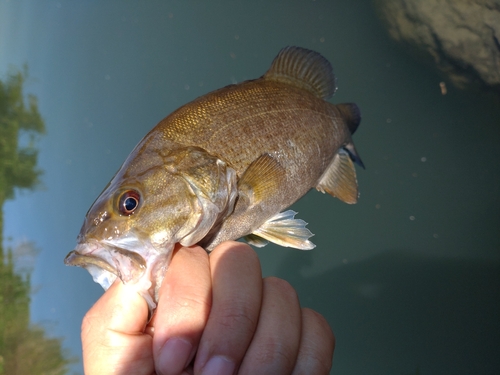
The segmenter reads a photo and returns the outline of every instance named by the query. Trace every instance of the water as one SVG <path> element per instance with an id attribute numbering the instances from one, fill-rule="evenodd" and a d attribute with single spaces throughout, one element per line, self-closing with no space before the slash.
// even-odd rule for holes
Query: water
<path id="1" fill-rule="evenodd" d="M 313 307 L 328 319 L 337 336 L 333 374 L 490 374 L 500 367 L 497 353 L 500 342 L 500 296 L 499 175 L 500 107 L 498 100 L 478 92 L 458 91 L 432 68 L 421 65 L 387 37 L 368 1 L 315 1 L 279 2 L 149 2 L 141 5 L 116 1 L 100 2 L 0 1 L 0 74 L 5 74 L 10 66 L 28 65 L 30 76 L 25 89 L 37 96 L 48 134 L 39 141 L 39 167 L 44 170 L 42 190 L 17 193 L 17 198 L 4 204 L 4 244 L 15 245 L 29 239 L 39 248 L 31 281 L 37 290 L 31 302 L 31 321 L 42 324 L 54 336 L 65 336 L 64 346 L 74 355 L 80 355 L 80 325 L 83 315 L 103 292 L 84 270 L 63 267 L 62 259 L 72 247 L 86 211 L 135 144 L 156 123 L 179 106 L 213 89 L 262 75 L 278 51 L 285 45 L 297 45 L 319 51 L 332 62 L 340 87 L 332 102 L 357 102 L 364 116 L 354 140 L 367 169 L 357 171 L 361 194 L 359 203 L 352 207 L 313 190 L 293 207 L 315 234 L 316 249 L 309 253 L 269 246 L 258 251 L 266 274 L 286 278 L 297 289 L 303 306 Z M 442 96 L 439 82 L 447 83 L 448 93 Z M 71 369 L 81 374 L 81 363 Z"/>

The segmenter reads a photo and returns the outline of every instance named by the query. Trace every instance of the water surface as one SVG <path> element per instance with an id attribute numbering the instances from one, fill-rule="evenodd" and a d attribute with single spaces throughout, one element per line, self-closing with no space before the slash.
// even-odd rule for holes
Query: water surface
<path id="1" fill-rule="evenodd" d="M 4 244 L 9 247 L 28 239 L 40 249 L 31 279 L 36 291 L 31 302 L 31 320 L 44 326 L 52 336 L 65 336 L 64 346 L 74 355 L 80 356 L 80 325 L 82 317 L 103 292 L 84 270 L 64 267 L 63 258 L 72 249 L 86 211 L 137 142 L 162 118 L 183 104 L 211 90 L 262 75 L 282 46 L 297 45 L 320 52 L 332 62 L 340 87 L 332 102 L 357 102 L 364 116 L 354 140 L 367 169 L 357 171 L 361 194 L 359 203 L 352 207 L 313 190 L 293 207 L 315 234 L 316 249 L 307 253 L 271 245 L 258 251 L 265 275 L 274 275 L 288 279 L 298 291 L 302 304 L 316 309 L 326 317 L 336 333 L 337 346 L 332 374 L 490 374 L 500 367 L 498 349 L 500 342 L 500 243 L 499 102 L 481 93 L 457 90 L 433 69 L 422 65 L 388 38 L 368 1 L 338 1 L 240 2 L 218 1 L 82 2 L 28 1 L 0 1 L 0 74 L 27 64 L 30 76 L 25 89 L 36 96 L 48 131 L 38 144 L 43 188 L 33 192 L 22 191 L 4 205 Z M 448 95 L 441 95 L 439 82 L 448 83 Z M 81 363 L 73 366 L 74 373 L 82 373 Z"/>

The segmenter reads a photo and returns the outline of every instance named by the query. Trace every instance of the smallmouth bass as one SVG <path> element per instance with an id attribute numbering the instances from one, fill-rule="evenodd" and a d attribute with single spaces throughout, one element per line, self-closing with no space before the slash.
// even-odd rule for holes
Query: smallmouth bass
<path id="1" fill-rule="evenodd" d="M 147 301 L 151 312 L 156 307 L 158 292 L 176 243 L 186 246 L 199 244 L 209 251 L 223 241 L 244 237 L 251 244 L 262 247 L 269 241 L 284 246 L 307 250 L 315 246 L 308 240 L 312 235 L 303 220 L 293 218 L 296 213 L 286 209 L 312 188 L 328 193 L 347 203 L 357 203 L 358 191 L 354 162 L 363 166 L 351 138 L 361 119 L 358 107 L 352 103 L 332 104 L 326 101 L 336 90 L 336 80 L 330 63 L 318 53 L 298 47 L 286 47 L 280 51 L 267 72 L 260 78 L 228 86 L 204 95 L 181 107 L 165 118 L 142 139 L 88 211 L 77 239 L 78 245 L 65 257 L 65 264 L 84 267 L 105 290 L 118 278 L 134 287 Z"/>

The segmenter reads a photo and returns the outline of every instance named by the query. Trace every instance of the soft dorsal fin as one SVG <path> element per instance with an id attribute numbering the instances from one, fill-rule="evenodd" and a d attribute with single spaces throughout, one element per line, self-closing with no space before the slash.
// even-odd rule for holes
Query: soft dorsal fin
<path id="1" fill-rule="evenodd" d="M 264 76 L 265 79 L 286 83 L 308 90 L 318 97 L 324 99 L 330 98 L 336 92 L 336 79 L 331 65 L 328 60 L 318 53 L 310 50 L 299 47 L 288 46 L 282 49 L 272 63 L 271 67 Z"/>

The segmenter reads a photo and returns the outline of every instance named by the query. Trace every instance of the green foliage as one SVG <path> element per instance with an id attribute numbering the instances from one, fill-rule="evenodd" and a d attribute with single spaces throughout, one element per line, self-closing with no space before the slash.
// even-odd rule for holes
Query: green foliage
<path id="1" fill-rule="evenodd" d="M 30 323 L 30 310 L 31 294 L 30 271 L 16 271 L 16 258 L 9 248 L 5 254 L 3 247 L 3 217 L 1 209 L 5 200 L 14 198 L 14 188 L 34 188 L 39 182 L 40 171 L 36 166 L 38 153 L 34 145 L 37 136 L 44 133 L 45 127 L 38 110 L 36 98 L 28 95 L 26 105 L 23 93 L 23 85 L 27 75 L 26 69 L 22 72 L 10 73 L 4 83 L 0 80 L 0 375 L 13 375 L 36 374 L 52 375 L 67 374 L 70 364 L 74 362 L 74 358 L 69 358 L 62 348 L 62 338 L 47 337 L 45 330 L 41 327 Z M 25 243 L 20 255 L 35 254 L 36 251 L 31 243 Z M 18 144 L 20 138 L 28 141 L 26 146 Z"/>
<path id="2" fill-rule="evenodd" d="M 30 286 L 28 278 L 24 279 L 15 273 L 12 252 L 8 252 L 5 258 L 3 250 L 0 246 L 0 253 L 1 257 L 0 266 L 0 354 L 5 374 L 10 373 L 10 358 L 14 357 L 20 340 L 19 331 L 23 331 L 22 327 L 29 327 Z"/>
<path id="3" fill-rule="evenodd" d="M 0 246 L 0 374 L 18 375 L 31 374 L 48 374 L 61 375 L 67 373 L 69 365 L 74 360 L 67 357 L 62 349 L 62 339 L 47 337 L 44 328 L 30 324 L 30 296 L 31 290 L 29 273 L 23 276 L 16 272 L 12 253 L 10 249 L 6 255 Z"/>
<path id="4" fill-rule="evenodd" d="M 0 81 L 0 205 L 6 200 L 14 197 L 14 188 L 34 188 L 39 184 L 41 171 L 36 168 L 38 152 L 35 146 L 36 137 L 45 132 L 45 125 L 39 113 L 36 98 L 28 94 L 26 103 L 23 87 L 27 76 L 27 68 L 22 72 L 12 72 L 8 74 L 5 82 Z M 27 145 L 19 145 L 20 136 L 28 140 Z"/>

